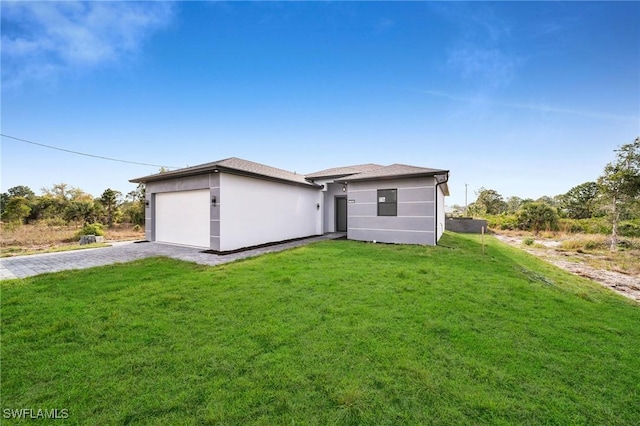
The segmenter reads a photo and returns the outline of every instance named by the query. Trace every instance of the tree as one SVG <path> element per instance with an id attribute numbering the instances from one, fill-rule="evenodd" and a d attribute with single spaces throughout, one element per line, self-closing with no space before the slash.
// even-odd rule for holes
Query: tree
<path id="1" fill-rule="evenodd" d="M 558 226 L 558 220 L 559 218 L 556 209 L 544 203 L 536 202 L 532 202 L 523 205 L 517 216 L 517 222 L 520 229 L 532 231 L 537 234 L 540 230 L 557 230 Z"/>
<path id="2" fill-rule="evenodd" d="M 32 204 L 35 199 L 35 194 L 28 186 L 20 185 L 8 189 L 6 193 L 0 194 L 0 216 L 4 213 L 7 206 L 9 202 L 12 198 L 24 198 L 31 211 L 32 207 Z M 19 204 L 23 204 L 23 200 L 17 203 Z M 12 215 L 16 213 L 15 211 L 10 213 Z M 22 219 L 28 218 L 28 216 Z"/>
<path id="3" fill-rule="evenodd" d="M 83 225 L 86 223 L 90 223 L 95 222 L 95 209 L 93 199 L 87 200 L 78 199 L 80 200 L 72 200 L 66 208 L 64 212 L 64 219 L 67 221 L 75 221 L 77 226 L 80 221 Z"/>
<path id="4" fill-rule="evenodd" d="M 520 198 L 516 196 L 512 196 L 506 199 L 506 212 L 509 213 L 516 213 L 520 208 L 522 204 L 523 200 Z"/>
<path id="5" fill-rule="evenodd" d="M 68 184 L 64 183 L 59 184 L 55 184 L 50 188 L 42 188 L 43 195 L 48 195 L 56 199 L 63 201 L 69 201 L 69 196 L 68 192 L 70 188 Z"/>
<path id="6" fill-rule="evenodd" d="M 106 211 L 107 215 L 107 222 L 109 226 L 113 226 L 114 219 L 118 205 L 118 201 L 121 194 L 119 191 L 115 191 L 109 188 L 104 191 L 99 200 L 104 207 Z"/>
<path id="7" fill-rule="evenodd" d="M 594 217 L 597 211 L 597 204 L 599 192 L 597 182 L 586 182 L 572 188 L 561 197 L 561 202 L 560 207 L 566 216 L 567 217 L 573 219 L 584 219 Z"/>
<path id="8" fill-rule="evenodd" d="M 28 186 L 20 185 L 8 189 L 7 192 L 10 198 L 11 197 L 23 197 L 28 200 L 32 200 L 35 196 L 35 194 Z"/>
<path id="9" fill-rule="evenodd" d="M 17 197 L 10 197 L 5 208 L 3 215 L 3 219 L 9 222 L 16 223 L 23 223 L 24 221 L 29 215 L 31 211 L 31 207 L 29 205 L 29 201 L 24 197 L 15 196 Z"/>
<path id="10" fill-rule="evenodd" d="M 5 210 L 6 205 L 9 199 L 9 195 L 6 193 L 1 193 L 0 196 L 0 216 L 1 218 Z"/>
<path id="11" fill-rule="evenodd" d="M 554 197 L 546 196 L 546 195 L 537 199 L 535 202 L 542 203 L 546 204 L 552 207 L 557 207 L 560 201 L 556 198 L 558 197 Z"/>
<path id="12" fill-rule="evenodd" d="M 599 177 L 597 184 L 608 211 L 612 226 L 611 243 L 610 247 L 611 251 L 617 250 L 618 230 L 618 225 L 622 215 L 626 210 L 631 208 L 633 204 L 638 202 L 640 197 L 640 137 L 638 137 L 631 143 L 623 145 L 616 151 L 616 158 L 615 162 L 607 164 L 604 169 L 603 175 Z"/>
<path id="13" fill-rule="evenodd" d="M 472 214 L 482 215 L 486 214 L 493 215 L 502 213 L 506 211 L 507 205 L 500 194 L 496 190 L 481 188 L 476 192 L 477 199 L 470 207 Z"/>

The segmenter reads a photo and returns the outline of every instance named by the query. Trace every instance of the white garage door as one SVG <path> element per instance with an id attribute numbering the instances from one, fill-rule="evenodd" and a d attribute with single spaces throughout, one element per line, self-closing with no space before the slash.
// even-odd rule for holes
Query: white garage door
<path id="1" fill-rule="evenodd" d="M 155 199 L 155 237 L 156 241 L 200 247 L 210 248 L 210 192 L 208 188 L 204 190 L 197 190 L 163 193 L 156 194 Z"/>

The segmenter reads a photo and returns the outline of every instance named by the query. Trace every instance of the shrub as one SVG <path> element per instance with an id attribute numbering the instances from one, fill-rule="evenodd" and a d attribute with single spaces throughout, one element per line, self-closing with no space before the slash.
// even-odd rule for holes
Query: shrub
<path id="1" fill-rule="evenodd" d="M 132 230 L 137 232 L 142 230 L 142 227 L 138 224 L 137 224 L 133 226 Z"/>
<path id="2" fill-rule="evenodd" d="M 640 237 L 640 225 L 630 221 L 626 222 L 622 222 L 619 226 L 618 231 L 619 235 L 627 237 Z"/>
<path id="3" fill-rule="evenodd" d="M 77 234 L 78 238 L 84 235 L 89 235 L 104 236 L 105 232 L 102 224 L 98 223 L 90 223 L 92 224 L 87 223 L 83 227 Z"/>
<path id="4" fill-rule="evenodd" d="M 558 230 L 558 222 L 559 218 L 556 209 L 544 203 L 533 202 L 525 204 L 517 214 L 517 221 L 519 229 L 531 231 L 537 233 L 542 230 L 554 231 Z"/>
<path id="5" fill-rule="evenodd" d="M 489 227 L 493 229 L 508 230 L 513 230 L 517 229 L 517 220 L 515 215 L 500 214 L 502 215 L 492 215 L 486 216 L 487 223 Z"/>
<path id="6" fill-rule="evenodd" d="M 605 218 L 599 217 L 601 218 L 573 219 L 563 218 L 559 220 L 559 227 L 561 231 L 571 233 L 601 234 L 611 234 L 611 223 Z"/>
<path id="7" fill-rule="evenodd" d="M 533 238 L 529 237 L 523 239 L 523 244 L 528 246 L 532 246 L 534 244 L 535 240 Z"/>

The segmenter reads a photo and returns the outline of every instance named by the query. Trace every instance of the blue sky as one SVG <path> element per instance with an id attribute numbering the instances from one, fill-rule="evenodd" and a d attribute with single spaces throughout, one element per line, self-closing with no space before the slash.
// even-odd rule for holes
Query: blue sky
<path id="1" fill-rule="evenodd" d="M 259 3 L 179 2 L 2 2 L 2 133 L 61 148 L 144 163 L 183 167 L 235 156 L 304 174 L 336 166 L 373 162 L 382 164 L 401 163 L 451 170 L 449 204 L 464 204 L 465 183 L 469 183 L 469 203 L 479 187 L 493 188 L 504 196 L 536 197 L 564 193 L 575 185 L 598 178 L 605 164 L 614 159 L 614 149 L 640 135 L 640 3 L 634 2 L 331 2 Z M 125 193 L 135 188 L 127 179 L 154 173 L 159 168 L 105 161 L 34 146 L 2 137 L 2 190 L 21 184 L 36 190 L 63 182 L 98 196 L 107 186 Z"/>

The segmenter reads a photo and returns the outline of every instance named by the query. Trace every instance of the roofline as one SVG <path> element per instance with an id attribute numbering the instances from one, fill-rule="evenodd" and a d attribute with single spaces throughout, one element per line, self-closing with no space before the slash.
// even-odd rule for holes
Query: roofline
<path id="1" fill-rule="evenodd" d="M 363 172 L 355 172 L 351 173 L 344 173 L 329 175 L 316 176 L 312 177 L 305 176 L 306 179 L 312 181 L 326 179 L 333 179 L 342 177 L 351 176 L 358 174 Z"/>
<path id="2" fill-rule="evenodd" d="M 347 183 L 357 181 L 365 181 L 384 180 L 403 179 L 417 177 L 432 177 L 436 175 L 444 174 L 448 174 L 450 170 L 436 170 L 438 171 L 426 172 L 421 172 L 411 173 L 392 175 L 385 175 L 373 177 L 361 177 L 355 176 L 352 178 L 348 178 L 336 181 L 336 182 L 341 183 Z"/>
<path id="3" fill-rule="evenodd" d="M 136 183 L 144 183 L 161 181 L 210 173 L 216 173 L 221 172 L 275 182 L 316 189 L 322 188 L 323 186 L 312 182 L 304 183 L 265 175 L 236 169 L 218 165 L 219 164 L 215 164 L 193 170 L 185 171 L 178 170 L 171 172 L 166 172 L 138 178 L 130 179 L 129 182 Z"/>

